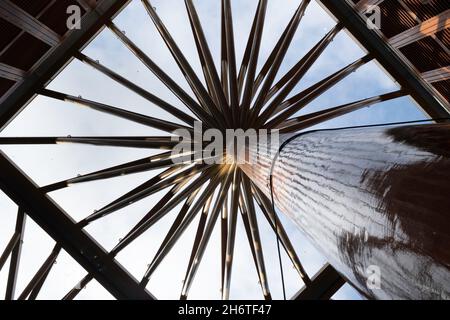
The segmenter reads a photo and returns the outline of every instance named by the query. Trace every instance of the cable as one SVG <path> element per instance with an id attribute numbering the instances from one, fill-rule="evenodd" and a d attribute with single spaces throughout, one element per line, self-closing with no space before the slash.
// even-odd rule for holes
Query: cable
<path id="1" fill-rule="evenodd" d="M 450 117 L 448 118 L 439 118 L 429 119 L 387 123 L 366 125 L 354 126 L 343 127 L 324 129 L 311 130 L 298 133 L 290 137 L 282 143 L 272 161 L 271 166 L 269 173 L 269 182 L 271 198 L 272 210 L 273 217 L 275 226 L 275 231 L 277 238 L 277 244 L 278 256 L 282 283 L 283 297 L 286 301 L 286 294 L 284 276 L 283 266 L 281 256 L 279 231 L 278 228 L 278 221 L 275 208 L 273 189 L 273 172 L 275 164 L 278 159 L 281 152 L 286 145 L 293 140 L 303 135 L 310 133 L 319 132 L 334 131 L 350 129 L 367 128 L 388 126 L 408 124 L 429 122 L 433 121 L 435 122 L 446 121 L 450 121 Z"/>
<path id="2" fill-rule="evenodd" d="M 272 212 L 274 221 L 275 231 L 277 239 L 277 247 L 278 255 L 280 270 L 282 285 L 283 297 L 285 301 L 286 299 L 286 294 L 284 277 L 283 266 L 281 256 L 280 243 L 280 239 L 278 226 L 278 222 L 277 215 L 276 216 L 274 201 L 272 189 L 272 173 L 270 176 L 271 194 Z"/>

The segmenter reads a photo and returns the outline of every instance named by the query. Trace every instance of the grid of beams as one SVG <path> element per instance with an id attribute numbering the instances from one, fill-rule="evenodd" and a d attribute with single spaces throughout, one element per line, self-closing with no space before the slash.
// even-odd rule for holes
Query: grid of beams
<path id="1" fill-rule="evenodd" d="M 5 0 L 0 3 L 0 17 L 13 24 L 24 31 L 32 35 L 36 38 L 41 40 L 51 46 L 56 46 L 61 42 L 61 38 L 56 32 L 51 29 L 34 17 L 29 14 L 25 11 L 17 6 L 9 0 Z"/>
<path id="2" fill-rule="evenodd" d="M 1 78 L 5 78 L 14 81 L 22 81 L 25 75 L 25 71 L 22 70 L 9 65 L 3 64 L 5 63 L 0 63 L 0 76 Z"/>
<path id="3" fill-rule="evenodd" d="M 105 21 L 109 20 L 129 2 L 129 0 L 103 0 L 97 7 L 84 15 L 81 21 L 82 28 L 79 30 L 71 30 L 67 36 L 62 41 L 58 41 L 53 48 L 40 62 L 23 80 L 16 83 L 11 92 L 0 99 L 1 104 L 0 113 L 0 131 L 29 103 L 36 94 L 37 90 L 45 86 L 55 75 L 72 58 L 75 53 L 88 43 L 90 39 L 95 36 L 104 25 Z M 9 11 L 6 11 L 10 7 L 0 10 L 3 14 L 7 15 Z M 2 1 L 2 5 L 9 4 Z"/>
<path id="4" fill-rule="evenodd" d="M 450 10 L 448 10 L 428 20 L 423 22 L 418 25 L 399 34 L 389 39 L 389 43 L 396 48 L 400 48 L 429 36 L 434 35 L 440 31 L 445 29 L 450 28 Z"/>
<path id="5" fill-rule="evenodd" d="M 367 23 L 362 18 L 347 1 L 329 0 L 331 1 L 320 1 L 338 20 L 342 22 L 353 35 L 401 85 L 408 90 L 424 111 L 434 118 L 444 118 L 448 117 L 449 113 L 444 107 L 445 101 L 440 100 L 429 85 L 405 62 L 381 36 L 367 27 Z"/>
<path id="6" fill-rule="evenodd" d="M 445 67 L 429 71 L 422 73 L 422 77 L 429 83 L 431 83 L 448 80 L 450 79 L 450 65 L 449 67 Z"/>
<path id="7" fill-rule="evenodd" d="M 431 78 L 432 81 L 428 81 L 427 73 L 421 76 L 423 72 L 432 72 L 432 69 L 446 68 L 450 67 L 450 50 L 446 36 L 450 29 L 450 8 L 447 2 L 437 1 L 430 1 L 400 0 L 393 2 L 387 2 L 372 0 L 353 0 L 355 10 L 364 13 L 366 8 L 371 5 L 378 5 L 382 13 L 380 36 L 390 45 L 395 54 L 399 56 L 405 63 L 412 67 L 415 76 L 427 83 L 429 89 L 437 98 L 448 111 L 450 111 L 450 104 L 448 88 L 449 86 L 449 80 L 445 78 L 434 82 L 435 78 Z"/>

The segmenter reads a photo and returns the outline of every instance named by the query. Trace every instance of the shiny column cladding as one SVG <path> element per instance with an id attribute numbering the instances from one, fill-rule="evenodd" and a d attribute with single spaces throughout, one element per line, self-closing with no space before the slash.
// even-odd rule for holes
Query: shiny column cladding
<path id="1" fill-rule="evenodd" d="M 327 258 L 331 264 L 357 288 L 369 298 L 386 299 L 450 299 L 450 125 L 411 126 L 330 131 L 319 131 L 303 134 L 289 141 L 284 147 L 274 165 L 273 176 L 274 201 L 279 210 L 291 218 Z M 273 156 L 254 145 L 249 151 L 257 163 L 242 165 L 243 170 L 270 197 L 270 189 L 268 183 Z M 380 270 L 380 289 L 368 289 L 367 281 L 371 265 Z"/>

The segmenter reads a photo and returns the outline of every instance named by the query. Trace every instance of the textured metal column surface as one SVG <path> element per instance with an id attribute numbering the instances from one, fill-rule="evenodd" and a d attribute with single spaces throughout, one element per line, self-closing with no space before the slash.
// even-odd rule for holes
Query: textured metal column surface
<path id="1" fill-rule="evenodd" d="M 450 125 L 442 124 L 431 125 L 319 131 L 305 133 L 290 140 L 282 149 L 273 169 L 273 191 L 275 204 L 281 211 L 292 219 L 326 257 L 330 263 L 358 289 L 370 298 L 385 299 L 450 299 Z M 253 156 L 258 155 L 252 165 L 242 165 L 243 170 L 270 197 L 269 179 L 272 157 L 254 147 L 249 151 Z M 368 276 L 378 267 L 380 271 L 380 288 L 369 289 L 367 285 Z"/>

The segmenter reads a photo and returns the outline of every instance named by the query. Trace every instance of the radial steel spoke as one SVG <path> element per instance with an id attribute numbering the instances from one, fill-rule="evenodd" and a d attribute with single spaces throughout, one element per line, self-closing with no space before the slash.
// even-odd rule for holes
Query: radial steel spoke
<path id="1" fill-rule="evenodd" d="M 147 214 L 148 218 L 145 220 L 141 220 L 138 225 L 136 225 L 116 247 L 111 251 L 114 253 L 118 252 L 147 230 L 164 216 L 177 205 L 187 198 L 209 180 L 213 176 L 217 169 L 213 168 L 209 168 L 211 169 L 204 171 L 201 175 L 182 191 L 177 193 L 173 199 L 167 202 L 167 201 L 157 210 L 152 210 Z"/>
<path id="2" fill-rule="evenodd" d="M 250 248 L 250 250 L 252 253 L 253 261 L 255 264 L 256 271 L 258 275 L 259 281 L 263 295 L 266 300 L 271 300 L 272 298 L 270 294 L 268 286 L 266 273 L 265 268 L 261 270 L 261 266 L 258 261 L 257 250 L 258 250 L 257 243 L 253 239 L 252 230 L 249 215 L 249 209 L 246 203 L 245 197 L 243 193 L 242 187 L 241 189 L 241 193 L 239 196 L 239 210 L 241 213 L 242 219 Z"/>
<path id="3" fill-rule="evenodd" d="M 51 253 L 41 266 L 38 271 L 31 280 L 22 293 L 19 297 L 18 300 L 25 300 L 30 294 L 39 284 L 43 277 L 47 277 L 46 276 L 54 264 L 59 253 L 61 249 L 61 246 L 57 243 Z"/>
<path id="4" fill-rule="evenodd" d="M 352 63 L 331 75 L 307 89 L 287 100 L 282 104 L 278 106 L 278 110 L 286 110 L 268 122 L 264 127 L 269 128 L 277 127 L 281 123 L 297 112 L 313 100 L 328 90 L 363 65 L 372 60 L 371 55 L 366 55 L 366 56 Z"/>
<path id="5" fill-rule="evenodd" d="M 133 112 L 123 109 L 93 101 L 46 89 L 40 89 L 39 94 L 56 99 L 69 102 L 88 107 L 95 110 L 119 117 L 131 121 L 164 131 L 171 133 L 176 130 L 183 129 L 193 133 L 193 129 L 190 127 L 184 126 L 171 122 L 157 118 L 152 117 Z"/>
<path id="6" fill-rule="evenodd" d="M 224 284 L 225 265 L 226 261 L 226 256 L 227 242 L 229 213 L 228 198 L 228 193 L 227 196 L 224 202 L 223 207 L 221 213 L 221 290 L 223 290 Z"/>
<path id="7" fill-rule="evenodd" d="M 188 273 L 191 267 L 194 262 L 195 256 L 200 244 L 200 242 L 204 233 L 207 220 L 213 196 L 210 196 L 207 201 L 203 207 L 200 217 L 195 237 L 187 269 L 184 280 L 183 281 L 183 285 L 187 281 Z M 170 235 L 177 229 L 175 228 L 172 232 L 168 234 L 165 240 L 167 239 L 167 242 L 170 238 Z M 185 296 L 181 295 L 180 300 L 187 300 L 187 292 Z"/>
<path id="8" fill-rule="evenodd" d="M 230 99 L 229 84 L 228 65 L 227 46 L 226 29 L 224 15 L 223 4 L 223 0 L 222 0 L 221 15 L 221 55 L 220 72 L 222 89 L 228 103 L 231 107 Z"/>
<path id="9" fill-rule="evenodd" d="M 156 269 L 173 247 L 179 238 L 184 232 L 190 224 L 195 217 L 198 212 L 212 194 L 220 182 L 220 173 L 213 177 L 206 177 L 211 179 L 211 180 L 203 192 L 199 197 L 195 203 L 190 209 L 186 216 L 182 222 L 166 243 L 164 247 L 162 247 L 158 250 L 158 254 L 154 257 L 147 270 L 143 278 L 142 283 L 147 283 L 150 277 Z"/>
<path id="10" fill-rule="evenodd" d="M 170 229 L 163 240 L 156 254 L 154 259 L 159 256 L 164 255 L 160 259 L 164 259 L 166 254 L 168 253 L 167 249 L 170 244 L 172 238 L 177 236 L 177 240 L 180 235 L 177 231 L 180 227 L 183 222 L 191 207 L 195 198 L 200 191 L 200 187 L 195 190 L 195 192 L 190 195 L 181 209 Z M 203 213 L 205 210 L 205 208 L 211 200 L 210 200 L 214 190 L 207 199 L 206 196 L 209 191 L 206 189 L 202 193 L 196 203 L 203 202 Z M 141 281 L 141 285 L 146 286 L 152 274 L 156 269 L 156 265 L 153 270 L 151 264 L 150 264 L 146 273 Z"/>
<path id="11" fill-rule="evenodd" d="M 114 23 L 110 22 L 107 25 L 112 32 L 117 35 L 118 38 L 137 56 L 146 67 L 156 75 L 162 83 L 163 83 L 194 113 L 205 125 L 213 123 L 216 124 L 214 118 L 208 113 L 191 97 L 152 60 L 139 48 L 121 31 L 117 27 Z"/>
<path id="12" fill-rule="evenodd" d="M 245 202 L 248 214 L 248 220 L 251 233 L 252 240 L 252 244 L 254 247 L 256 262 L 258 266 L 259 277 L 264 297 L 266 300 L 270 300 L 271 298 L 267 275 L 265 267 L 262 245 L 260 237 L 258 224 L 251 189 L 250 179 L 245 176 L 243 177 L 242 188 Z"/>
<path id="13" fill-rule="evenodd" d="M 239 118 L 239 109 L 238 88 L 237 79 L 236 60 L 232 13 L 230 0 L 222 0 L 221 4 L 222 6 L 222 84 L 225 88 L 224 92 L 229 92 L 229 103 L 231 107 L 234 125 L 237 125 Z M 228 79 L 228 83 L 223 82 Z"/>
<path id="14" fill-rule="evenodd" d="M 184 183 L 177 184 L 168 191 L 152 208 L 133 228 L 129 231 L 123 239 L 121 239 L 114 249 L 111 251 L 111 255 L 115 256 L 116 255 L 139 236 L 149 228 L 142 229 L 140 228 L 152 218 L 175 196 L 177 192 Z M 191 201 L 191 196 L 186 200 L 185 204 L 180 212 L 181 216 L 185 205 Z M 137 230 L 142 230 L 138 232 Z"/>
<path id="15" fill-rule="evenodd" d="M 309 127 L 358 110 L 365 107 L 369 107 L 374 104 L 385 101 L 401 97 L 407 95 L 407 92 L 402 90 L 372 97 L 349 103 L 339 106 L 322 110 L 320 111 L 308 114 L 285 121 L 281 124 L 279 126 L 281 133 L 287 133 L 302 130 Z"/>
<path id="16" fill-rule="evenodd" d="M 258 204 L 266 219 L 280 240 L 283 247 L 286 253 L 289 257 L 295 268 L 299 274 L 305 284 L 308 285 L 311 281 L 309 277 L 301 263 L 291 242 L 281 222 L 277 216 L 273 211 L 271 203 L 269 199 L 252 183 L 252 187 L 253 193 Z"/>
<path id="17" fill-rule="evenodd" d="M 112 178 L 125 175 L 174 166 L 174 158 L 171 157 L 171 152 L 165 152 L 165 153 L 143 158 L 97 171 L 57 182 L 40 188 L 46 193 L 61 189 L 78 183 L 89 182 Z M 178 158 L 176 164 L 187 164 L 191 162 L 191 158 L 193 154 L 185 155 L 185 160 L 182 158 Z"/>
<path id="18" fill-rule="evenodd" d="M 169 113 L 175 117 L 181 120 L 190 126 L 193 126 L 196 119 L 187 114 L 170 104 L 130 81 L 124 77 L 120 75 L 108 68 L 100 64 L 99 62 L 92 59 L 81 53 L 76 53 L 75 56 L 77 59 L 91 66 L 103 74 L 127 88 L 140 96 L 156 105 L 165 111 Z"/>
<path id="19" fill-rule="evenodd" d="M 206 87 L 207 91 L 211 98 L 214 102 L 216 106 L 220 106 L 217 94 L 214 87 L 213 81 L 209 72 L 207 65 L 207 63 L 203 54 L 201 44 L 195 30 L 195 26 L 193 20 L 189 14 L 189 7 L 187 7 L 189 19 L 190 24 L 194 39 L 195 45 L 196 45 L 197 53 L 201 66 L 204 79 L 205 79 Z"/>
<path id="20" fill-rule="evenodd" d="M 138 136 L 87 136 L 73 137 L 69 135 L 65 137 L 4 137 L 0 138 L 0 145 L 33 145 L 56 144 L 70 143 L 91 145 L 109 147 L 133 148 L 169 150 L 176 146 L 187 148 L 194 149 L 199 142 L 192 142 L 184 140 L 180 142 L 178 137 L 174 136 L 154 136 L 150 137 Z"/>
<path id="21" fill-rule="evenodd" d="M 265 17 L 267 6 L 267 0 L 260 0 L 257 13 L 257 20 L 255 28 L 255 34 L 252 43 L 252 48 L 247 72 L 243 94 L 241 112 L 241 122 L 243 122 L 250 108 L 251 101 L 253 96 L 254 89 L 253 87 L 255 79 L 256 70 L 258 61 L 260 48 L 262 35 L 264 26 Z"/>
<path id="22" fill-rule="evenodd" d="M 139 136 L 83 136 L 75 137 L 67 136 L 65 137 L 4 137 L 0 138 L 0 145 L 34 145 L 55 144 L 70 143 L 117 147 L 139 148 L 158 149 L 172 149 L 175 145 L 190 147 L 194 148 L 194 142 L 180 142 L 172 137 L 168 136 L 151 137 Z"/>
<path id="23" fill-rule="evenodd" d="M 256 118 L 263 106 L 265 101 L 266 101 L 267 93 L 270 89 L 273 83 L 290 45 L 295 33 L 302 18 L 311 0 L 303 0 L 299 6 L 291 20 L 288 25 L 285 31 L 280 39 L 279 48 L 273 58 L 269 57 L 270 66 L 270 70 L 267 74 L 267 76 L 257 98 L 256 99 L 254 105 L 254 111 L 252 114 L 251 122 L 255 118 Z M 264 72 L 259 75 L 264 75 Z M 255 91 L 257 90 L 255 87 Z"/>
<path id="24" fill-rule="evenodd" d="M 156 184 L 160 182 L 164 179 L 186 168 L 186 166 L 178 165 L 167 169 L 149 180 L 143 183 L 111 202 L 101 208 L 88 217 L 80 221 L 78 225 L 82 227 L 86 226 L 89 222 L 87 221 L 95 221 L 103 216 L 97 213 L 102 211 L 107 208 L 110 208 L 117 204 L 127 200 L 130 197 L 134 196 L 140 192 L 145 190 L 151 186 Z"/>
<path id="25" fill-rule="evenodd" d="M 15 249 L 19 242 L 20 238 L 20 234 L 16 233 L 14 233 L 11 238 L 3 252 L 1 256 L 0 257 L 0 272 L 8 258 L 14 249 Z"/>
<path id="26" fill-rule="evenodd" d="M 159 254 L 162 249 L 166 246 L 171 237 L 178 228 L 181 223 L 184 219 L 188 211 L 194 200 L 200 191 L 200 188 L 197 188 L 194 192 L 189 195 L 180 211 L 166 235 L 159 249 L 156 254 Z M 210 199 L 205 203 L 203 210 L 204 213 L 205 209 L 208 213 L 209 209 L 207 211 L 206 208 L 211 202 L 211 196 Z"/>
<path id="27" fill-rule="evenodd" d="M 84 220 L 87 224 L 132 204 L 168 187 L 183 181 L 188 181 L 187 178 L 191 177 L 207 169 L 209 167 L 202 165 L 195 165 L 182 172 L 179 172 L 172 176 L 167 178 L 163 176 L 158 176 L 150 180 L 154 183 L 148 183 L 146 187 L 143 189 L 131 194 L 119 201 L 114 201 L 114 203 L 103 208 L 95 212 Z"/>
<path id="28" fill-rule="evenodd" d="M 325 35 L 302 59 L 276 84 L 269 91 L 266 96 L 265 102 L 269 101 L 275 94 L 279 93 L 262 113 L 257 120 L 257 125 L 262 125 L 270 118 L 276 109 L 295 87 L 326 48 L 332 41 L 337 33 L 342 29 L 342 25 L 338 24 Z M 258 116 L 259 110 L 255 110 L 255 116 Z"/>
<path id="29" fill-rule="evenodd" d="M 93 276 L 90 274 L 88 274 L 78 283 L 64 296 L 62 300 L 73 300 L 88 283 L 93 279 Z"/>
<path id="30" fill-rule="evenodd" d="M 210 215 L 209 219 L 197 248 L 196 252 L 191 264 L 189 265 L 183 285 L 181 296 L 181 300 L 187 299 L 188 293 L 198 269 L 205 252 L 207 245 L 208 244 L 225 200 L 232 180 L 232 174 L 235 170 L 229 170 L 223 180 L 223 181 Z"/>
<path id="31" fill-rule="evenodd" d="M 26 216 L 23 210 L 19 206 L 16 221 L 15 230 L 15 234 L 20 234 L 18 244 L 14 248 L 11 254 L 10 264 L 9 269 L 6 289 L 5 300 L 13 300 L 15 293 L 16 283 L 21 255 L 21 252 L 24 234 L 25 228 Z"/>
<path id="32" fill-rule="evenodd" d="M 151 223 L 151 226 L 154 222 L 150 219 L 155 219 L 155 215 L 159 213 L 174 197 L 176 198 L 172 201 L 177 204 L 184 199 L 184 195 L 188 192 L 186 191 L 181 194 L 177 193 L 192 179 L 192 175 L 191 177 L 187 177 L 176 184 L 171 188 L 168 193 L 163 196 L 157 204 L 153 206 L 151 210 L 128 232 L 125 238 L 127 238 L 143 225 L 147 223 Z M 186 205 L 188 208 L 199 191 L 202 185 L 201 180 L 197 180 L 197 182 L 194 182 L 188 190 L 194 190 L 188 196 L 182 209 L 180 212 L 179 216 L 182 216 L 186 213 L 182 213 Z M 181 200 L 176 199 L 180 198 Z"/>
<path id="33" fill-rule="evenodd" d="M 274 114 L 279 113 L 290 107 L 295 103 L 303 99 L 311 97 L 315 98 L 316 97 L 324 92 L 341 80 L 350 74 L 355 71 L 360 67 L 369 62 L 373 59 L 370 55 L 367 55 L 362 58 L 357 60 L 342 68 L 338 71 L 328 76 L 320 81 L 309 87 L 305 89 L 299 93 L 279 104 L 275 110 Z"/>
<path id="34" fill-rule="evenodd" d="M 207 90 L 212 99 L 216 105 L 222 107 L 219 102 L 219 100 L 218 96 L 214 87 L 213 81 L 208 71 L 206 66 L 206 62 L 203 56 L 201 51 L 200 44 L 197 38 L 194 35 L 194 39 L 197 49 L 197 53 L 199 58 L 207 88 Z M 226 100 L 226 105 L 228 105 L 228 103 Z M 223 112 L 222 109 L 221 107 L 221 112 Z M 223 92 L 222 89 L 221 87 L 221 91 Z M 192 23 L 191 21 L 191 25 L 192 27 Z"/>
<path id="35" fill-rule="evenodd" d="M 249 214 L 248 206 L 247 208 L 246 203 L 245 196 L 243 193 L 243 187 L 241 190 L 239 201 L 239 206 L 242 218 L 246 233 L 255 266 L 258 276 L 259 280 L 265 299 L 270 299 L 270 295 L 264 295 L 265 290 L 263 286 L 263 279 L 261 278 L 262 272 L 260 268 L 260 264 L 258 263 L 257 252 L 256 254 L 257 247 L 254 241 L 253 242 L 252 229 L 250 225 Z"/>
<path id="36" fill-rule="evenodd" d="M 29 295 L 28 300 L 35 300 L 37 297 L 49 274 L 51 270 L 51 265 L 42 275 L 41 277 L 36 283 Z M 54 264 L 56 263 L 56 259 L 55 258 Z"/>
<path id="37" fill-rule="evenodd" d="M 258 274 L 258 278 L 260 278 L 260 273 L 259 266 L 256 260 L 256 254 L 255 249 L 252 238 L 250 226 L 248 218 L 248 211 L 245 204 L 244 196 L 242 192 L 242 188 L 241 187 L 239 198 L 239 210 L 241 213 L 241 215 L 249 245 L 252 255 L 253 260 Z M 261 281 L 261 279 L 258 280 Z"/>
<path id="38" fill-rule="evenodd" d="M 286 37 L 288 31 L 291 27 L 295 16 L 295 14 L 286 27 L 281 36 L 274 47 L 266 61 L 262 67 L 258 75 L 255 80 L 254 86 L 255 90 L 255 94 L 259 88 L 267 74 L 270 70 L 272 66 L 272 62 L 275 58 L 279 51 L 283 42 Z"/>
<path id="39" fill-rule="evenodd" d="M 182 52 L 177 45 L 162 21 L 148 0 L 141 0 L 146 10 L 174 58 L 187 81 L 203 108 L 207 111 L 221 124 L 223 129 L 225 126 L 225 120 L 222 113 L 219 110 L 199 79 Z"/>
<path id="40" fill-rule="evenodd" d="M 233 176 L 233 180 L 231 194 L 231 206 L 229 220 L 227 240 L 225 266 L 223 283 L 222 294 L 222 300 L 229 300 L 231 279 L 232 267 L 234 255 L 234 251 L 236 232 L 236 227 L 238 211 L 239 203 L 239 195 L 241 182 L 241 174 L 240 170 L 235 170 Z"/>
<path id="41" fill-rule="evenodd" d="M 25 144 L 56 144 L 57 142 L 58 137 L 11 137 L 5 138 L 7 137 L 1 137 L 0 140 L 0 145 L 11 145 L 18 144 L 16 145 Z"/>
<path id="42" fill-rule="evenodd" d="M 261 2 L 258 2 L 258 4 L 253 20 L 251 28 L 244 53 L 239 72 L 238 79 L 238 98 L 240 101 L 242 94 L 242 92 L 246 75 L 247 74 L 248 66 L 250 59 L 253 41 L 255 35 L 255 31 L 257 22 L 258 14 Z"/>
<path id="43" fill-rule="evenodd" d="M 330 44 L 338 33 L 344 27 L 340 24 L 337 24 L 316 43 L 305 55 L 270 89 L 266 101 L 272 97 L 277 93 L 291 80 L 292 80 L 295 75 L 298 71 L 300 69 L 304 66 L 307 61 L 313 57 L 315 53 L 322 51 Z"/>
<path id="44" fill-rule="evenodd" d="M 180 197 L 184 197 L 184 194 L 192 191 L 187 200 L 186 201 L 185 205 L 190 205 L 193 200 L 198 192 L 201 185 L 201 181 L 203 181 L 203 178 L 196 182 L 185 191 L 181 194 L 177 195 L 177 192 L 192 179 L 192 174 L 191 176 L 187 176 L 175 185 L 141 220 L 127 235 L 125 238 L 127 238 L 130 234 L 134 233 L 136 229 L 140 228 L 142 224 L 147 223 L 155 223 L 150 220 L 155 218 L 155 214 L 159 212 L 169 201 L 174 196 Z M 135 192 L 138 192 L 142 190 L 145 190 L 147 186 L 154 184 L 147 182 L 144 187 L 143 185 L 135 189 Z M 114 203 L 117 203 L 122 200 L 128 198 L 126 197 L 134 192 L 131 192 L 126 195 L 121 197 L 121 199 L 115 201 Z M 168 176 L 170 173 L 162 173 L 162 176 Z"/>
<path id="45" fill-rule="evenodd" d="M 221 86 L 221 82 L 219 76 L 215 67 L 213 58 L 210 50 L 199 18 L 192 0 L 185 0 L 186 7 L 188 12 L 193 33 L 199 53 L 200 59 L 202 61 L 205 77 L 213 97 L 215 97 L 228 125 L 231 125 L 231 119 L 228 117 L 229 113 L 229 106 Z"/>
<path id="46" fill-rule="evenodd" d="M 151 137 L 141 137 L 137 136 L 135 137 L 58 137 L 55 143 L 69 143 L 88 144 L 100 146 L 126 147 L 137 148 L 165 149 L 170 149 L 180 143 L 172 138 L 174 137 L 167 136 Z"/>

